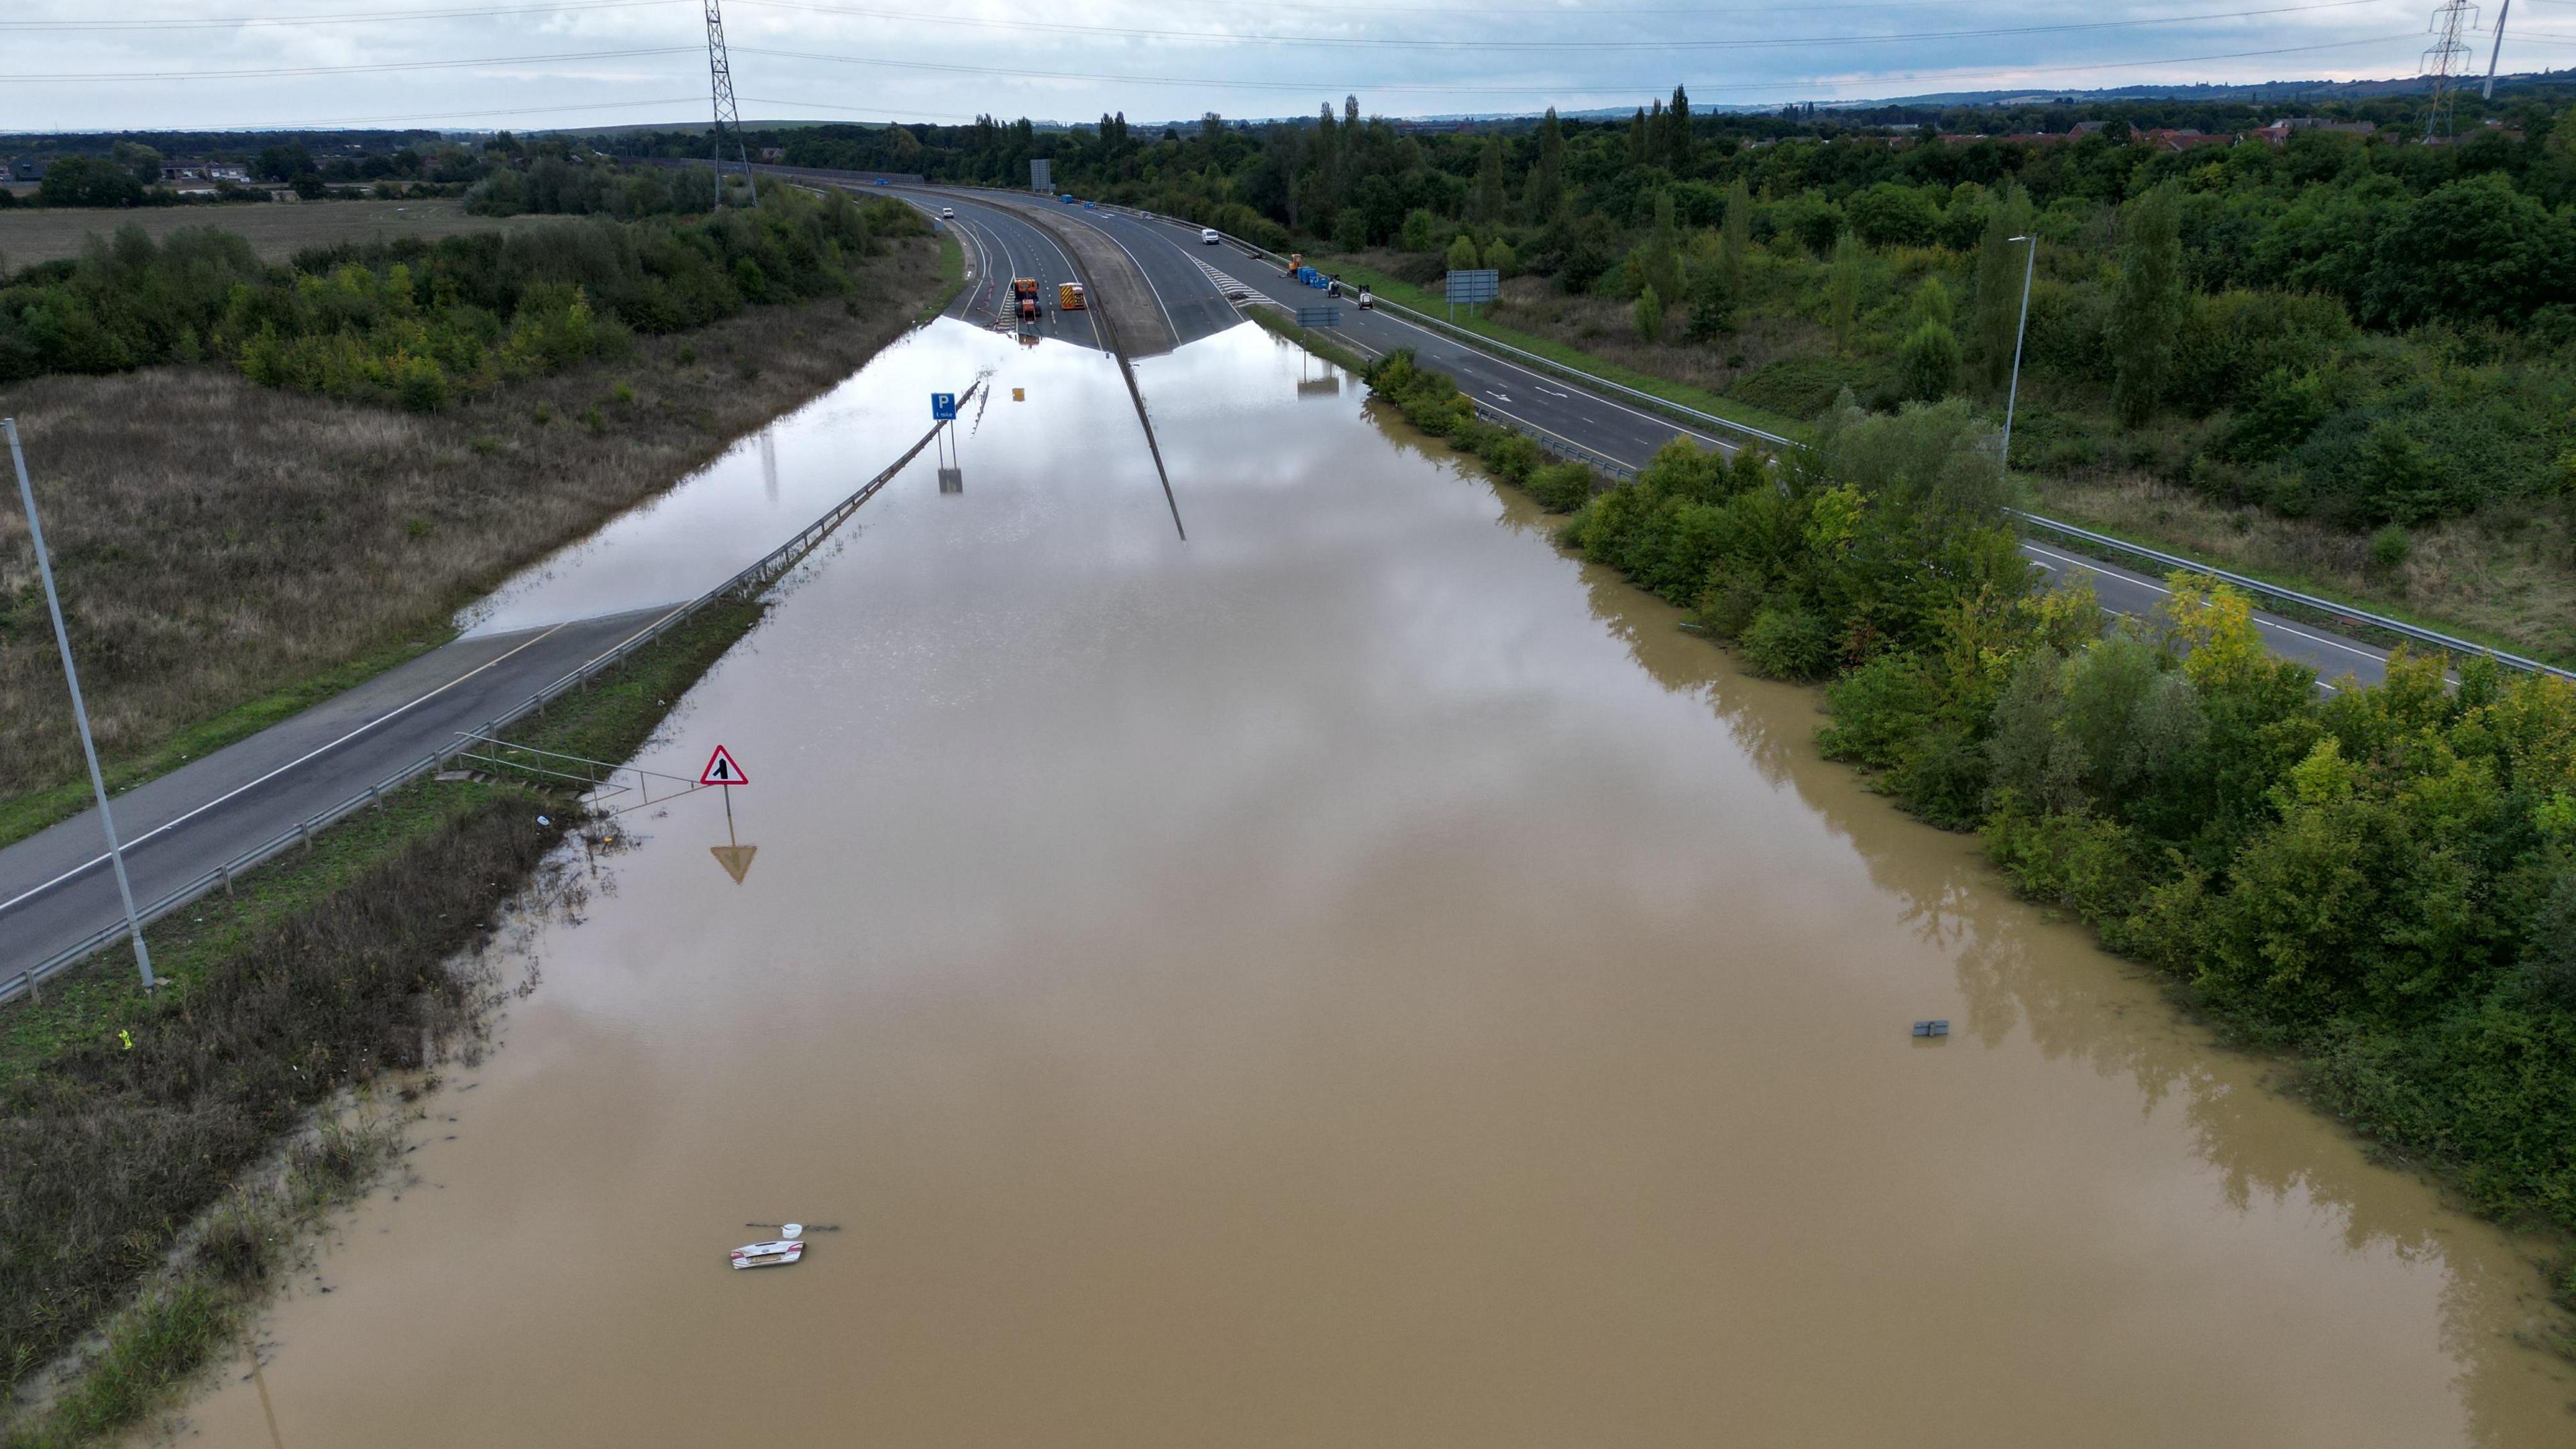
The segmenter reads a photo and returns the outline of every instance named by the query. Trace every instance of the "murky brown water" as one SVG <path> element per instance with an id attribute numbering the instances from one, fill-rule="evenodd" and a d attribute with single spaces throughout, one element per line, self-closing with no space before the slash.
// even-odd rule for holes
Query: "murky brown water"
<path id="1" fill-rule="evenodd" d="M 371 1200 L 264 1331 L 283 1445 L 1200 1446 L 1937 1445 L 2543 1446 L 2576 1442 L 2576 1374 L 2533 1348 L 2539 1282 L 2511 1244 L 2360 1151 L 2175 1020 L 2144 981 L 2000 890 L 1966 842 L 1909 823 L 1811 751 L 1812 693 L 1740 679 L 1666 609 L 1555 553 L 1526 509 L 1378 429 L 1349 390 L 1300 395 L 1300 358 L 1245 328 L 1144 368 L 1191 539 L 1178 542 L 1115 376 L 948 327 L 912 345 L 1001 370 L 955 497 L 909 475 L 688 703 L 649 762 L 690 773 L 722 741 L 752 777 L 734 805 L 757 862 L 738 888 L 706 853 L 726 832 L 712 794 L 678 801 L 609 872 L 584 921 L 540 932 L 541 982 L 490 1061 L 435 1099 L 408 1188 Z M 735 1274 L 724 1253 L 785 1216 L 834 1225 L 797 1268 Z M 228 1381 L 190 1411 L 209 1445 L 269 1445 L 253 1386 Z M 1926 1015 L 1958 1023 L 1944 1044 L 1908 1037 Z"/>

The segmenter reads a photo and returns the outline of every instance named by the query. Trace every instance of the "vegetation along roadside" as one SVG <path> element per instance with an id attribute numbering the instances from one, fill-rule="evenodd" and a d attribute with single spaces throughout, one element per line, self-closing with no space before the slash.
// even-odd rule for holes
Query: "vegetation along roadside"
<path id="1" fill-rule="evenodd" d="M 2086 920 L 2109 949 L 2153 965 L 2187 1003 L 2241 1041 L 2295 1059 L 2314 1101 L 2384 1147 L 2427 1164 L 2485 1213 L 2524 1226 L 2576 1234 L 2576 684 L 2465 659 L 2448 687 L 2442 657 L 2398 655 L 2383 686 L 2322 692 L 2311 669 L 2264 652 L 2246 599 L 2211 579 L 2174 575 L 2171 601 L 2154 623 L 2109 625 L 2088 592 L 2044 588 L 2016 553 L 1992 434 L 1958 398 L 1872 414 L 1845 397 L 1816 420 L 1812 453 L 1719 457 L 1677 439 L 1628 486 L 1608 488 L 1582 464 L 1550 464 L 1529 440 L 1479 421 L 1452 380 L 1397 352 L 1368 370 L 1374 394 L 1565 517 L 1561 542 L 1685 608 L 1759 674 L 1826 684 L 1825 754 L 1869 771 L 1877 788 L 1931 824 L 1981 834 L 1987 855 L 2024 894 Z"/>
<path id="2" fill-rule="evenodd" d="M 859 205 L 782 188 L 757 214 L 563 220 L 524 232 L 309 252 L 282 268 L 259 263 L 221 232 L 121 236 L 79 260 L 28 268 L 0 288 L 0 330 L 43 345 L 0 365 L 0 409 L 20 418 L 102 750 L 114 784 L 129 784 L 245 734 L 448 635 L 451 614 L 514 571 L 681 478 L 745 433 L 827 389 L 945 299 L 961 276 L 953 247 L 929 240 L 916 213 L 889 201 Z M 0 756 L 0 841 L 19 837 L 82 806 L 78 753 L 21 519 L 0 514 L 0 721 L 14 747 Z"/>
<path id="3" fill-rule="evenodd" d="M 145 998 L 125 957 L 109 952 L 46 987 L 41 999 L 0 1010 L 0 1230 L 0 1338 L 14 1390 L 7 1449 L 58 1449 L 93 1442 L 153 1412 L 208 1365 L 237 1353 L 250 1316 L 299 1253 L 298 1239 L 399 1155 L 403 1103 L 449 1048 L 472 1042 L 495 983 L 472 968 L 473 952 L 571 829 L 614 832 L 579 820 L 579 802 L 531 785 L 454 781 L 417 784 L 242 882 L 238 898 L 213 897 L 149 931 L 163 989 Z M 760 620 L 762 606 L 719 602 L 512 734 L 519 744 L 604 760 L 631 757 L 691 685 Z"/>
<path id="4" fill-rule="evenodd" d="M 1041 158 L 1063 188 L 1225 228 L 1418 304 L 1448 270 L 1494 268 L 1503 291 L 1472 327 L 1718 414 L 1812 418 L 1846 389 L 1873 414 L 1953 398 L 1996 420 L 2020 358 L 2012 463 L 2048 511 L 2233 568 L 2479 634 L 2558 663 L 2576 659 L 2576 86 L 2555 79 L 2464 101 L 2455 133 L 2427 139 L 2422 95 L 2295 101 L 2239 96 L 1704 113 L 1682 88 L 1627 117 L 1504 119 L 1419 129 L 1369 115 L 1347 95 L 1296 121 L 1131 129 L 1123 116 L 1049 132 L 990 118 L 959 126 L 801 127 L 766 135 L 795 165 L 879 167 L 1010 186 Z M 614 144 L 675 157 L 694 153 L 696 136 L 632 134 Z"/>

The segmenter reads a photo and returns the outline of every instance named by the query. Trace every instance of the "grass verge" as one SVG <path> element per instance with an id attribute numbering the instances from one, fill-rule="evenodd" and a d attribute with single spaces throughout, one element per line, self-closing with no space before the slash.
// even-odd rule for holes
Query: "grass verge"
<path id="1" fill-rule="evenodd" d="M 571 801 L 530 786 L 463 782 L 418 784 L 243 880 L 233 898 L 212 897 L 150 929 L 164 990 L 147 998 L 136 987 L 129 957 L 109 951 L 48 986 L 41 999 L 0 1010 L 0 1231 L 0 1337 L 20 1400 L 5 1434 L 7 1449 L 70 1449 L 134 1423 L 228 1351 L 304 1224 L 363 1190 L 401 1132 L 380 1100 L 353 1123 L 332 1104 L 369 1100 L 386 1073 L 429 1068 L 439 1043 L 473 1030 L 486 985 L 454 964 L 533 878 L 575 820 Z M 692 684 L 760 620 L 761 604 L 716 604 L 515 734 L 521 743 L 604 759 L 630 757 Z M 23 1393 L 69 1352 L 75 1357 L 35 1395 Z"/>
<path id="2" fill-rule="evenodd" d="M 1793 439 L 1806 436 L 1806 424 L 1695 387 L 1625 367 L 1564 343 L 1498 324 L 1482 316 L 1469 316 L 1452 323 L 1458 329 L 1544 357 L 1568 369 L 1619 384 L 1701 412 Z M 1445 320 L 1446 301 L 1424 289 L 1343 257 L 1315 263 L 1319 269 L 1369 287 L 1377 296 Z"/>
<path id="3" fill-rule="evenodd" d="M 193 750 L 178 742 L 217 716 L 280 708 L 354 666 L 394 660 L 412 643 L 444 639 L 450 617 L 520 569 L 676 483 L 762 425 L 839 384 L 953 290 L 937 245 L 907 238 L 867 264 L 851 296 L 747 311 L 684 334 L 636 337 L 626 355 L 507 385 L 438 413 L 415 413 L 262 386 L 217 365 L 155 367 L 111 376 L 53 375 L 0 387 L 0 409 L 20 419 L 103 761 L 129 782 Z M 19 833 L 58 813 L 87 783 L 26 535 L 0 510 L 0 783 Z M 70 785 L 50 806 L 31 799 Z"/>
<path id="4" fill-rule="evenodd" d="M 176 769 L 189 762 L 246 738 L 447 641 L 454 631 L 442 628 L 435 637 L 390 646 L 314 674 L 180 732 L 143 755 L 101 765 L 112 796 Z M 0 802 L 0 847 L 13 843 L 92 807 L 93 796 L 85 778 Z"/>

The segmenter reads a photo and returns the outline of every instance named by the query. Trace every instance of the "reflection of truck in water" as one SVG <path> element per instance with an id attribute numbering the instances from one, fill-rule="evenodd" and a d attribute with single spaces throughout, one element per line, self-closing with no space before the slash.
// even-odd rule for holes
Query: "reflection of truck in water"
<path id="1" fill-rule="evenodd" d="M 1088 309 L 1083 284 L 1076 282 L 1067 282 L 1059 285 L 1059 311 L 1077 311 Z"/>
<path id="2" fill-rule="evenodd" d="M 1014 301 L 1013 314 L 1021 324 L 1034 325 L 1039 321 L 1039 303 L 1038 284 L 1034 278 L 1014 278 L 1011 284 Z"/>

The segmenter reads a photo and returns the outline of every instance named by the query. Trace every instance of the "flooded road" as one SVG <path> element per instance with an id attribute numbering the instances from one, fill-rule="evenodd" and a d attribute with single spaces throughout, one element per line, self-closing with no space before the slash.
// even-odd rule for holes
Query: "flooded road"
<path id="1" fill-rule="evenodd" d="M 580 920 L 540 927 L 498 1051 L 429 1099 L 409 1182 L 367 1202 L 262 1329 L 280 1445 L 1195 1446 L 1944 1445 L 2543 1446 L 2572 1442 L 2576 1375 L 2538 1349 L 2540 1280 L 2511 1243 L 2384 1167 L 2176 1020 L 2145 981 L 2000 889 L 1968 841 L 1910 823 L 1812 750 L 1813 692 L 1743 679 L 1662 606 L 1551 549 L 1542 519 L 1364 415 L 1358 388 L 1247 327 L 1140 366 L 1190 539 L 1179 542 L 1118 376 L 945 323 L 872 363 L 905 387 L 993 367 L 995 399 L 962 443 L 963 492 L 942 494 L 925 454 L 688 699 L 644 764 L 688 776 L 722 742 L 747 771 L 734 823 L 758 853 L 739 887 L 707 852 L 728 838 L 713 791 L 628 819 L 644 843 L 609 862 Z M 258 1396 L 234 1373 L 190 1410 L 200 1444 L 270 1446 Z M 724 1255 L 784 1218 L 831 1225 L 797 1267 L 736 1274 Z M 918 435 L 909 419 L 879 435 L 780 438 L 781 456 L 840 457 L 861 478 Z M 1917 1017 L 1952 1018 L 1946 1042 L 1910 1038 Z"/>

